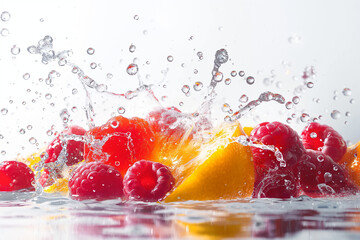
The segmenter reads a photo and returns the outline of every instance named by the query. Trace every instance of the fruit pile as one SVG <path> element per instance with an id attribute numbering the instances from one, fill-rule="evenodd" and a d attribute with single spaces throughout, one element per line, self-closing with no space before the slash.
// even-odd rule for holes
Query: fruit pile
<path id="1" fill-rule="evenodd" d="M 67 194 L 74 200 L 85 200 L 90 199 L 101 200 L 122 198 L 126 200 L 143 201 L 162 201 L 167 202 L 193 200 L 203 200 L 234 199 L 250 197 L 257 198 L 288 198 L 306 195 L 313 197 L 338 197 L 357 193 L 360 186 L 360 168 L 358 156 L 359 144 L 348 148 L 342 136 L 331 127 L 312 122 L 302 131 L 301 136 L 289 126 L 279 122 L 264 122 L 253 128 L 248 127 L 242 128 L 239 122 L 224 123 L 217 127 L 213 127 L 210 121 L 203 117 L 186 114 L 173 107 L 158 109 L 150 112 L 146 118 L 128 118 L 117 116 L 110 119 L 104 125 L 87 130 L 77 126 L 70 126 L 58 135 L 44 150 L 27 158 L 16 161 L 5 161 L 0 164 L 0 191 L 34 191 L 36 187 L 42 186 L 45 192 Z M 245 143 L 238 139 L 246 139 Z"/>

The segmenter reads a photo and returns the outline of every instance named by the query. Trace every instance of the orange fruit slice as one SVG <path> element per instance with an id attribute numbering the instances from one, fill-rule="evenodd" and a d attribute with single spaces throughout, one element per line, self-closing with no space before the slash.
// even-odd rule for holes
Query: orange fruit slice
<path id="1" fill-rule="evenodd" d="M 357 143 L 347 148 L 347 150 L 345 154 L 340 161 L 339 164 L 343 165 L 347 170 L 352 181 L 358 186 L 360 186 L 360 142 Z"/>
<path id="2" fill-rule="evenodd" d="M 234 141 L 234 137 L 238 137 L 242 134 L 240 123 L 236 122 L 231 124 L 227 123 L 221 126 L 213 135 L 212 139 L 201 147 L 200 152 L 196 157 L 177 167 L 175 172 L 178 182 L 177 188 L 166 197 L 164 201 L 168 202 L 192 200 L 206 200 L 233 199 L 250 197 L 252 193 L 254 184 L 254 167 L 250 147 L 241 145 L 240 143 Z M 180 171 L 183 173 L 178 173 Z"/>
<path id="3" fill-rule="evenodd" d="M 61 179 L 57 179 L 57 181 L 53 184 L 49 186 L 44 188 L 44 192 L 49 193 L 59 193 L 64 196 L 68 194 L 69 191 L 68 186 L 68 179 L 66 178 L 59 178 Z"/>

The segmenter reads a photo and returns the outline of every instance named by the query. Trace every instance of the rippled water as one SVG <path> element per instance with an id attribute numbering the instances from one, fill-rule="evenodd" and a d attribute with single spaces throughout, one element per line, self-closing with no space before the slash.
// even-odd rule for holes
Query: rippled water
<path id="1" fill-rule="evenodd" d="M 79 202 L 51 195 L 43 195 L 33 198 L 28 194 L 7 195 L 1 195 L 1 199 L 8 199 L 0 202 L 0 227 L 2 234 L 7 239 L 132 239 L 237 239 L 259 238 L 298 239 L 358 239 L 360 235 L 360 205 L 359 196 L 345 199 L 313 199 L 306 197 L 290 200 L 263 199 L 252 200 L 196 202 L 192 201 L 172 204 L 156 204 L 125 202 L 118 200 L 99 202 Z"/>

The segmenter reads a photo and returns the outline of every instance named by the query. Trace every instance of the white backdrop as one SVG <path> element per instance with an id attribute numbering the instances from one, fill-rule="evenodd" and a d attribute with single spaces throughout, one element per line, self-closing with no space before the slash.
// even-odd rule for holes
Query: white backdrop
<path id="1" fill-rule="evenodd" d="M 161 84 L 153 89 L 163 105 L 174 105 L 185 111 L 195 111 L 200 105 L 206 90 L 194 91 L 192 87 L 196 81 L 200 81 L 206 86 L 210 83 L 215 51 L 221 48 L 227 49 L 231 60 L 221 68 L 225 78 L 231 78 L 231 85 L 220 82 L 217 88 L 218 98 L 213 110 L 218 121 L 225 117 L 220 105 L 227 102 L 235 111 L 240 103 L 237 99 L 245 93 L 251 100 L 257 98 L 260 93 L 267 90 L 281 93 L 288 102 L 296 95 L 301 97 L 300 103 L 290 110 L 276 103 L 266 103 L 242 120 L 243 125 L 256 125 L 259 121 L 284 121 L 295 112 L 291 125 L 299 131 L 307 124 L 299 122 L 300 113 L 306 113 L 313 117 L 324 116 L 320 122 L 331 125 L 353 143 L 360 140 L 358 122 L 360 114 L 358 102 L 360 73 L 358 67 L 360 60 L 360 1 L 349 1 L 304 0 L 280 1 L 259 0 L 239 1 L 36 1 L 12 1 L 0 0 L 0 12 L 8 11 L 12 17 L 7 21 L 0 21 L 0 30 L 6 28 L 0 38 L 0 109 L 4 109 L 0 115 L 0 160 L 12 158 L 17 154 L 35 151 L 53 138 L 50 131 L 62 131 L 62 121 L 59 115 L 62 109 L 68 109 L 72 123 L 86 126 L 84 112 L 85 94 L 78 80 L 69 67 L 61 67 L 55 61 L 44 66 L 39 55 L 32 55 L 26 49 L 47 35 L 53 36 L 55 51 L 72 50 L 73 54 L 70 59 L 98 82 L 107 84 L 111 92 L 123 93 L 138 86 L 138 77 L 147 84 Z M 313 66 L 316 71 L 313 88 L 294 94 L 294 88 L 303 85 L 301 77 L 306 66 Z M 253 76 L 257 80 L 251 86 L 238 76 L 232 77 L 230 71 L 244 70 L 247 76 Z M 45 79 L 53 69 L 62 75 L 54 78 L 52 88 L 39 78 Z M 133 76 L 126 74 L 126 67 L 134 61 L 139 65 L 139 72 Z M 149 108 L 146 101 L 143 108 L 126 109 L 126 114 L 141 114 Z M 98 105 L 98 116 L 107 116 L 107 107 Z M 185 83 L 191 87 L 189 98 L 180 90 Z M 104 101 L 105 95 L 94 94 L 94 102 Z M 332 119 L 330 113 L 334 110 L 340 111 L 339 119 Z M 19 55 L 12 55 L 11 50 L 14 45 L 20 48 Z M 344 96 L 341 91 L 345 88 L 351 88 L 351 96 Z M 263 83 L 265 78 L 271 79 L 273 83 L 270 87 Z M 96 49 L 93 55 L 86 54 L 89 47 Z M 137 47 L 133 53 L 128 50 L 132 44 Z M 204 58 L 200 61 L 197 53 L 202 51 Z M 90 66 L 92 61 L 98 65 L 94 70 Z M 166 59 L 170 54 L 174 59 L 171 63 Z M 25 73 L 31 74 L 27 81 L 23 77 Z M 107 77 L 109 72 L 113 75 L 111 79 Z M 131 106 L 125 102 L 120 106 Z"/>

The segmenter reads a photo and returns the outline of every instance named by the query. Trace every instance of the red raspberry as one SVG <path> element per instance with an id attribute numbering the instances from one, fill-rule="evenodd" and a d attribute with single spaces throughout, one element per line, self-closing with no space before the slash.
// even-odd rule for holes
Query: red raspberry
<path id="1" fill-rule="evenodd" d="M 339 162 L 345 153 L 347 148 L 346 143 L 342 137 L 339 133 L 329 126 L 320 124 L 315 122 L 312 122 L 304 129 L 301 135 L 302 141 L 305 148 L 314 150 L 319 151 L 331 157 L 335 162 Z"/>
<path id="2" fill-rule="evenodd" d="M 297 178 L 291 172 L 286 169 L 280 169 L 282 170 L 271 171 L 263 175 L 261 179 L 259 179 L 255 182 L 253 196 L 255 198 L 284 198 L 297 197 L 299 194 L 299 183 Z"/>
<path id="3" fill-rule="evenodd" d="M 72 199 L 78 200 L 82 201 L 88 199 L 102 200 L 113 199 L 118 198 L 123 196 L 123 180 L 121 174 L 114 167 L 98 162 L 93 162 L 91 163 L 87 163 L 75 169 L 73 174 L 69 181 L 69 185 L 70 195 Z"/>
<path id="4" fill-rule="evenodd" d="M 45 161 L 45 163 L 55 162 L 58 159 L 59 155 L 63 148 L 63 146 L 66 146 L 66 159 L 65 163 L 69 166 L 73 165 L 83 160 L 84 142 L 80 141 L 72 140 L 64 140 L 64 136 L 73 135 L 79 136 L 83 136 L 86 131 L 82 128 L 78 126 L 71 126 L 66 129 L 50 143 L 46 150 L 48 157 Z"/>
<path id="5" fill-rule="evenodd" d="M 14 191 L 21 190 L 34 191 L 35 189 L 33 185 L 34 179 L 34 174 L 32 170 L 25 164 L 21 162 L 15 161 L 4 161 L 0 163 L 0 191 Z"/>
<path id="6" fill-rule="evenodd" d="M 355 194 L 357 191 L 357 189 L 349 179 L 347 174 L 345 170 L 339 165 L 332 160 L 329 156 L 319 151 L 307 150 L 305 154 L 302 157 L 297 166 L 299 174 L 300 182 L 301 187 L 305 194 L 311 197 L 343 196 L 350 194 Z"/>
<path id="7" fill-rule="evenodd" d="M 88 161 L 101 161 L 116 168 L 124 176 L 129 167 L 135 162 L 142 159 L 149 159 L 154 147 L 155 136 L 151 130 L 148 122 L 143 119 L 135 117 L 130 119 L 120 116 L 110 118 L 107 123 L 102 126 L 94 128 L 87 132 L 86 136 L 90 139 L 91 143 L 85 145 L 85 159 Z"/>
<path id="8" fill-rule="evenodd" d="M 171 173 L 168 168 L 164 165 L 160 163 L 143 160 L 136 162 L 133 166 L 129 168 L 124 178 L 124 192 L 127 197 L 131 200 L 146 201 L 152 202 L 161 200 L 172 188 L 174 184 L 174 179 Z"/>
<path id="9" fill-rule="evenodd" d="M 260 124 L 252 130 L 250 138 L 253 142 L 262 144 L 275 146 L 282 154 L 284 160 L 287 166 L 293 166 L 300 158 L 305 150 L 297 133 L 289 126 L 279 122 L 265 122 Z M 276 158 L 273 152 L 269 150 L 265 150 L 255 147 L 251 147 L 253 155 L 255 165 L 263 167 L 268 169 L 273 167 L 279 166 L 280 162 Z"/>

